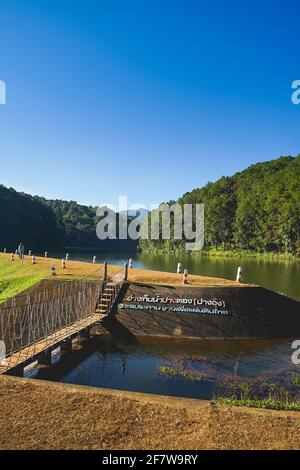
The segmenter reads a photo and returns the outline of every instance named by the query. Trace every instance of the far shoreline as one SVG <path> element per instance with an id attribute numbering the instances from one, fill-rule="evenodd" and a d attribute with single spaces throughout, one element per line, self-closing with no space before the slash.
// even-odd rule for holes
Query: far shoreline
<path id="1" fill-rule="evenodd" d="M 140 254 L 170 255 L 201 256 L 221 258 L 248 258 L 264 260 L 269 261 L 300 261 L 300 256 L 289 254 L 272 252 L 264 253 L 248 251 L 238 250 L 209 250 L 185 251 L 182 249 L 175 250 L 151 249 L 144 249 L 138 252 Z"/>

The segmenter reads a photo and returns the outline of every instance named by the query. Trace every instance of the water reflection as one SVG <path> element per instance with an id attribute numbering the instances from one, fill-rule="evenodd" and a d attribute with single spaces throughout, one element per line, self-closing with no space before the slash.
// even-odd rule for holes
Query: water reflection
<path id="1" fill-rule="evenodd" d="M 131 343 L 98 337 L 94 337 L 84 343 L 81 348 L 71 354 L 63 355 L 60 362 L 53 366 L 39 370 L 37 377 L 69 383 L 126 390 L 205 399 L 210 399 L 219 394 L 227 395 L 232 393 L 232 388 L 246 383 L 254 389 L 274 383 L 285 388 L 298 397 L 299 387 L 292 383 L 291 378 L 298 375 L 298 368 L 291 363 L 291 341 L 253 341 L 241 342 L 225 341 L 211 342 L 147 341 Z"/>

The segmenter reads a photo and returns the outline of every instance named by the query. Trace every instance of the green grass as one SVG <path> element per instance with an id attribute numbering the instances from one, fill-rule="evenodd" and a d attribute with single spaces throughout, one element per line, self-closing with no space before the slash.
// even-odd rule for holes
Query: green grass
<path id="1" fill-rule="evenodd" d="M 263 260 L 278 261 L 288 261 L 299 260 L 300 258 L 299 256 L 290 253 L 268 252 L 258 252 L 250 250 L 235 249 L 213 248 L 208 248 L 210 249 L 196 250 L 190 253 L 191 256 L 204 255 L 202 256 L 219 257 L 241 258 L 243 257 L 250 258 L 254 258 Z M 151 248 L 140 246 L 140 250 L 145 253 L 149 252 L 153 253 L 162 254 L 186 254 L 185 247 L 183 246 L 176 247 L 174 246 L 160 246 L 156 247 L 155 245 Z"/>
<path id="2" fill-rule="evenodd" d="M 69 260 L 64 270 L 61 265 L 61 260 L 49 258 L 36 257 L 36 264 L 32 264 L 30 256 L 26 256 L 22 262 L 17 255 L 13 262 L 9 254 L 0 253 L 0 302 L 4 300 L 12 297 L 24 291 L 40 281 L 52 277 L 51 267 L 54 264 L 56 268 L 56 275 L 55 279 L 58 281 L 63 280 L 70 280 L 87 279 L 98 280 L 101 276 L 101 271 L 104 267 L 100 265 L 95 266 L 93 263 L 86 263 Z M 116 268 L 109 266 L 110 272 Z"/>
<path id="3" fill-rule="evenodd" d="M 216 403 L 234 406 L 240 406 L 279 410 L 290 411 L 300 411 L 300 405 L 299 394 L 297 389 L 300 385 L 300 378 L 298 374 L 292 373 L 288 378 L 288 380 L 284 386 L 276 382 L 270 382 L 267 380 L 258 380 L 254 385 L 247 382 L 238 380 L 234 381 L 223 388 L 222 393 L 215 398 L 211 403 Z"/>
<path id="4" fill-rule="evenodd" d="M 300 387 L 300 378 L 299 374 L 292 373 L 290 377 L 290 383 L 295 386 L 298 387 Z"/>
<path id="5" fill-rule="evenodd" d="M 233 406 L 239 406 L 259 408 L 289 411 L 300 411 L 300 401 L 282 401 L 271 398 L 264 399 L 258 400 L 260 399 L 247 399 L 225 398 L 218 398 L 211 403 L 218 404 L 223 404 Z"/>
<path id="6" fill-rule="evenodd" d="M 12 262 L 9 260 L 0 259 L 0 302 L 8 298 L 10 298 L 29 288 L 30 287 L 43 279 L 47 276 L 42 268 L 38 265 L 32 265 L 24 264 L 18 260 Z"/>
<path id="7" fill-rule="evenodd" d="M 0 303 L 6 299 L 10 298 L 29 288 L 30 287 L 43 279 L 43 275 L 28 275 L 30 276 L 14 277 L 4 280 L 0 279 Z"/>
<path id="8" fill-rule="evenodd" d="M 268 252 L 257 252 L 248 250 L 232 249 L 214 248 L 210 248 L 212 249 L 202 251 L 202 254 L 208 256 L 230 257 L 234 257 L 238 258 L 241 257 L 245 257 L 256 258 L 264 260 L 274 260 L 278 261 L 283 260 L 281 261 L 293 260 L 297 258 L 296 256 L 290 253 Z"/>
<path id="9" fill-rule="evenodd" d="M 191 381 L 198 381 L 207 380 L 206 374 L 204 373 L 199 373 L 187 370 L 178 370 L 173 368 L 169 366 L 161 365 L 163 366 L 159 366 L 159 372 L 163 375 L 165 375 L 171 377 L 181 377 Z"/>

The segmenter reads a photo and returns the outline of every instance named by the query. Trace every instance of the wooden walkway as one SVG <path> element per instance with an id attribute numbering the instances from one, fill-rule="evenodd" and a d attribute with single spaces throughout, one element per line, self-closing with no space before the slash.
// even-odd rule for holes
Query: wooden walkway
<path id="1" fill-rule="evenodd" d="M 5 359 L 6 364 L 0 365 L 0 374 L 6 373 L 12 369 L 19 367 L 25 367 L 36 360 L 40 354 L 49 350 L 54 350 L 67 340 L 71 340 L 76 337 L 85 330 L 90 329 L 95 324 L 108 315 L 105 314 L 93 313 L 85 318 L 55 332 L 47 337 L 43 338 L 29 346 L 22 349 L 14 353 Z"/>

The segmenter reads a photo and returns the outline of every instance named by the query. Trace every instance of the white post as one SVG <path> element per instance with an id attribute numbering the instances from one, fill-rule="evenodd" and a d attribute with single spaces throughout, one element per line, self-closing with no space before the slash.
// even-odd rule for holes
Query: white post
<path id="1" fill-rule="evenodd" d="M 177 264 L 177 274 L 180 274 L 181 272 L 181 264 L 179 261 Z"/>
<path id="2" fill-rule="evenodd" d="M 45 257 L 46 258 L 47 258 L 48 252 L 46 250 L 44 255 Z"/>
<path id="3" fill-rule="evenodd" d="M 62 268 L 65 269 L 66 267 L 65 259 L 62 259 Z"/>
<path id="4" fill-rule="evenodd" d="M 65 259 L 68 260 L 69 258 L 69 253 L 66 253 L 66 255 Z"/>
<path id="5" fill-rule="evenodd" d="M 130 258 L 128 262 L 128 266 L 129 268 L 133 268 L 133 262 L 131 258 Z"/>
<path id="6" fill-rule="evenodd" d="M 16 248 L 15 253 L 16 256 L 18 254 L 18 250 Z"/>
<path id="7" fill-rule="evenodd" d="M 32 256 L 32 264 L 36 264 L 35 256 Z"/>
<path id="8" fill-rule="evenodd" d="M 124 281 L 127 281 L 128 277 L 128 263 L 125 263 L 124 266 Z"/>
<path id="9" fill-rule="evenodd" d="M 104 272 L 103 279 L 106 280 L 107 278 L 107 271 L 108 273 L 107 268 L 107 262 L 104 262 Z"/>
<path id="10" fill-rule="evenodd" d="M 241 282 L 242 276 L 242 267 L 238 267 L 236 279 L 236 282 Z"/>
<path id="11" fill-rule="evenodd" d="M 14 255 L 15 254 L 11 253 L 11 261 L 14 261 Z"/>
<path id="12" fill-rule="evenodd" d="M 55 276 L 56 274 L 56 269 L 54 264 L 52 264 L 51 269 L 52 276 Z"/>
<path id="13" fill-rule="evenodd" d="M 7 248 L 4 248 L 4 252 L 5 254 L 7 250 L 5 249 Z"/>
<path id="14" fill-rule="evenodd" d="M 92 261 L 95 265 L 96 261 L 96 256 L 93 256 L 93 259 Z"/>
<path id="15" fill-rule="evenodd" d="M 31 256 L 31 252 L 32 254 L 31 250 L 29 250 L 28 255 L 29 256 Z"/>
<path id="16" fill-rule="evenodd" d="M 183 284 L 187 284 L 188 282 L 188 270 L 186 269 L 184 269 L 183 282 Z"/>

